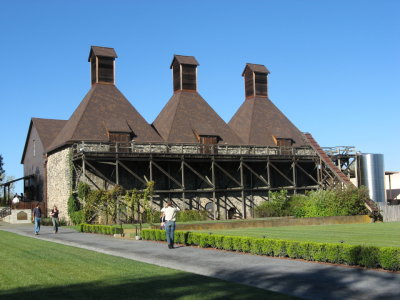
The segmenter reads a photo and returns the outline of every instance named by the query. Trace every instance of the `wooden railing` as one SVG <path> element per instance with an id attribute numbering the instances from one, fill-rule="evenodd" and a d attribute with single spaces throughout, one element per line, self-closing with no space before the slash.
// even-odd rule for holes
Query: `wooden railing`
<path id="1" fill-rule="evenodd" d="M 248 145 L 236 145 L 218 144 L 214 145 L 206 144 L 178 144 L 156 143 L 138 143 L 134 142 L 128 143 L 107 143 L 85 142 L 80 142 L 73 145 L 73 150 L 75 154 L 79 153 L 88 152 L 108 153 L 112 152 L 117 153 L 169 154 L 194 154 L 227 155 L 243 155 L 256 156 L 260 155 L 297 156 L 315 156 L 315 152 L 312 148 L 307 146 L 301 147 L 277 147 Z"/>

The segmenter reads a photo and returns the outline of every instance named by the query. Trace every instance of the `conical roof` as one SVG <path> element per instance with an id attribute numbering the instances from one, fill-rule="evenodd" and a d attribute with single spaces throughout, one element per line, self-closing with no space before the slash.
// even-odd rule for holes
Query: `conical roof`
<path id="1" fill-rule="evenodd" d="M 153 123 L 154 126 L 165 141 L 171 143 L 197 143 L 199 142 L 196 136 L 219 136 L 219 143 L 234 144 L 243 144 L 243 142 L 201 96 L 197 92 L 191 91 L 190 92 L 181 90 L 174 93 Z"/>
<path id="2" fill-rule="evenodd" d="M 84 141 L 109 142 L 108 131 L 123 132 L 132 132 L 135 141 L 140 142 L 161 142 L 162 139 L 115 86 L 111 84 L 94 84 L 55 139 L 48 150 L 49 152 L 66 144 L 70 144 L 74 142 Z"/>
<path id="3" fill-rule="evenodd" d="M 306 144 L 303 138 L 303 135 L 291 121 L 266 97 L 253 97 L 251 98 L 247 98 L 229 122 L 228 124 L 243 141 L 247 144 L 253 145 L 276 146 L 273 136 L 279 138 L 292 139 L 294 142 L 293 146 L 301 146 Z"/>

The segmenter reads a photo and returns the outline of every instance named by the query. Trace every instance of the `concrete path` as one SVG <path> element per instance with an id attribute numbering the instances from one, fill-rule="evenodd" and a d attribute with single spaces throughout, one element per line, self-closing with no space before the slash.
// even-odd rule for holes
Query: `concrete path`
<path id="1" fill-rule="evenodd" d="M 0 222 L 0 230 L 7 231 L 30 237 L 77 247 L 157 265 L 230 281 L 240 283 L 307 299 L 400 299 L 400 273 L 395 273 L 329 265 L 284 259 L 273 258 L 191 247 L 178 247 L 174 249 L 168 249 L 165 243 L 119 239 L 101 235 L 80 233 L 67 228 L 61 228 L 58 234 L 52 234 L 52 227 L 42 227 L 40 235 L 33 235 L 33 225 L 9 225 Z"/>

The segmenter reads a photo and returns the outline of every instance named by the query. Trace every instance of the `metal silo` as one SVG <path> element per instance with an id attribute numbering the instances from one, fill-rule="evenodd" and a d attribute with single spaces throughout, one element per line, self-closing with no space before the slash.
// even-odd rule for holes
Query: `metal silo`
<path id="1" fill-rule="evenodd" d="M 359 157 L 359 186 L 363 185 L 369 188 L 369 195 L 372 200 L 379 203 L 385 204 L 386 202 L 385 192 L 384 177 L 384 158 L 383 154 L 361 154 Z"/>

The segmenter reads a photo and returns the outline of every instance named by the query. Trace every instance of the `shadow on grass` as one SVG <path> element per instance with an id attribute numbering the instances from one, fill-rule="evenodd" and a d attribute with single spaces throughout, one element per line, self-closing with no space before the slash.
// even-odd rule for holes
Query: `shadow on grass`
<path id="1" fill-rule="evenodd" d="M 30 299 L 30 300 L 51 298 L 56 299 L 111 299 L 115 300 L 124 299 L 210 299 L 270 299 L 274 300 L 293 299 L 299 299 L 243 285 L 228 282 L 221 280 L 188 273 L 189 274 L 180 274 L 137 279 L 135 278 L 111 278 L 106 281 L 100 281 L 64 286 L 43 287 L 39 286 L 33 286 L 0 292 L 0 298 L 9 300 L 14 299 Z"/>

